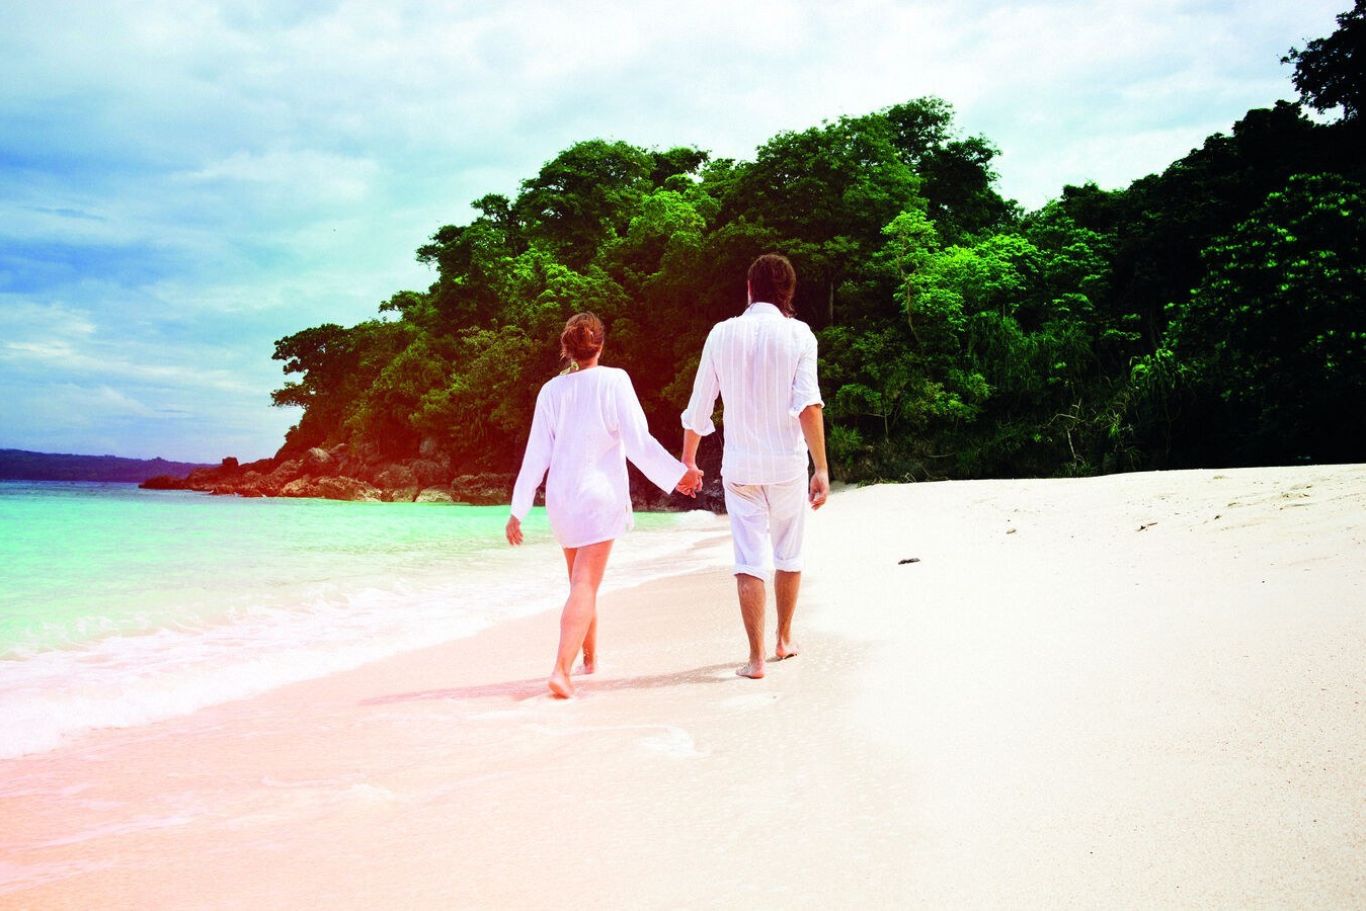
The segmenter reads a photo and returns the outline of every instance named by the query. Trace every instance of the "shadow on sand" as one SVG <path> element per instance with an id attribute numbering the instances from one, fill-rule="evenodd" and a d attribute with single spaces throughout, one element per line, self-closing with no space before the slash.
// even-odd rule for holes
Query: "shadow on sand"
<path id="1" fill-rule="evenodd" d="M 733 663 L 716 664 L 665 674 L 617 678 L 605 678 L 595 675 L 574 677 L 574 683 L 582 695 L 621 690 L 650 689 L 708 683 L 731 682 L 735 680 L 734 670 L 739 664 Z M 367 706 L 426 700 L 459 700 L 493 698 L 508 698 L 517 701 L 548 696 L 545 676 L 519 680 L 385 695 L 362 700 L 360 704 Z"/>

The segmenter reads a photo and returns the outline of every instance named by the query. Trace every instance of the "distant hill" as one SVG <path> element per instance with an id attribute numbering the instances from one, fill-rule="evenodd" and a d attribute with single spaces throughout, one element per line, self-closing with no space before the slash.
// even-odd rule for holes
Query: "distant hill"
<path id="1" fill-rule="evenodd" d="M 154 476 L 169 474 L 182 475 L 206 465 L 198 463 L 173 462 L 159 458 L 148 460 L 104 455 L 100 456 L 44 453 L 10 449 L 0 449 L 0 480 L 140 482 Z"/>

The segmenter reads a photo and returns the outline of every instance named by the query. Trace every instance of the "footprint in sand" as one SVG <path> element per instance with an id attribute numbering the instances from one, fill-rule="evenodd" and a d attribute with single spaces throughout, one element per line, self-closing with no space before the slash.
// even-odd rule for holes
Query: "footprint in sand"
<path id="1" fill-rule="evenodd" d="M 521 717 L 525 714 L 524 710 L 520 708 L 514 709 L 503 709 L 493 710 L 475 713 L 466 716 L 467 720 L 500 720 Z"/>
<path id="2" fill-rule="evenodd" d="M 681 728 L 672 726 L 664 726 L 660 733 L 640 739 L 639 745 L 651 751 L 661 753 L 674 758 L 697 758 L 708 754 L 698 750 L 693 739 L 689 733 Z"/>
<path id="3" fill-rule="evenodd" d="M 398 794 L 386 788 L 362 783 L 353 785 L 341 793 L 344 797 L 368 804 L 388 804 L 398 800 Z"/>
<path id="4" fill-rule="evenodd" d="M 735 678 L 734 670 L 729 668 L 708 672 L 707 678 L 718 680 L 731 680 Z"/>
<path id="5" fill-rule="evenodd" d="M 778 699 L 777 694 L 753 693 L 731 697 L 723 700 L 721 704 L 722 708 L 733 710 L 750 710 L 764 707 L 770 705 Z"/>

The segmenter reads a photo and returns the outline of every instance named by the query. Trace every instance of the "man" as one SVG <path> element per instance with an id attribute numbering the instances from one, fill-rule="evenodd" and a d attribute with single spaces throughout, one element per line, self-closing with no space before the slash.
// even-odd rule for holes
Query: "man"
<path id="1" fill-rule="evenodd" d="M 682 461 L 694 471 L 700 438 L 715 431 L 712 416 L 718 393 L 724 402 L 725 434 L 721 475 L 733 536 L 738 597 L 749 646 L 749 660 L 736 674 L 753 679 L 765 676 L 764 640 L 766 584 L 773 580 L 777 604 L 777 661 L 792 657 L 799 652 L 790 632 L 801 580 L 801 556 L 806 504 L 818 510 L 828 498 L 829 480 L 824 441 L 823 406 L 817 383 L 817 342 L 809 326 L 792 316 L 796 277 L 789 260 L 775 253 L 757 258 L 748 271 L 748 306 L 744 313 L 714 326 L 705 344 L 688 407 L 681 415 L 685 433 Z M 807 450 L 816 469 L 807 484 Z"/>

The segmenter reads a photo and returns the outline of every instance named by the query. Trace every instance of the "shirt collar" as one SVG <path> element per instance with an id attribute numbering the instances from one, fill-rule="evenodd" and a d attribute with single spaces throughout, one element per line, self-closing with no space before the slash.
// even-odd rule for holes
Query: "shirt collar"
<path id="1" fill-rule="evenodd" d="M 744 315 L 772 315 L 781 316 L 783 315 L 777 306 L 771 303 L 759 301 L 755 301 L 748 306 Z"/>

